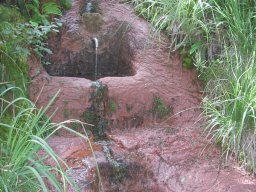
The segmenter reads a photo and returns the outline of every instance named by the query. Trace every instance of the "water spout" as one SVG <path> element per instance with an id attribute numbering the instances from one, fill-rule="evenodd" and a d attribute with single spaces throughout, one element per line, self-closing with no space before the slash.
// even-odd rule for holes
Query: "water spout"
<path id="1" fill-rule="evenodd" d="M 93 40 L 95 44 L 95 48 L 97 49 L 98 47 L 98 39 L 95 37 L 94 36 Z"/>
<path id="2" fill-rule="evenodd" d="M 94 77 L 96 81 L 97 77 L 97 67 L 98 69 L 97 64 L 98 66 L 97 62 L 98 63 L 97 59 L 98 61 L 97 54 L 97 50 L 99 43 L 98 45 L 98 40 L 95 36 L 93 39 L 93 40 L 95 47 L 95 70 Z"/>

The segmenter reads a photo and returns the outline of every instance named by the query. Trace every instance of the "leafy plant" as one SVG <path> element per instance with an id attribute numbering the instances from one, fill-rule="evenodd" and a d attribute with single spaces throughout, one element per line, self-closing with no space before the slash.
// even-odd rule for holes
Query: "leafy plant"
<path id="1" fill-rule="evenodd" d="M 28 79 L 28 69 L 27 58 L 32 49 L 42 56 L 43 51 L 49 51 L 46 47 L 44 41 L 49 31 L 56 31 L 60 25 L 60 21 L 47 22 L 44 20 L 33 22 L 34 21 L 26 22 L 26 17 L 20 14 L 17 8 L 0 5 L 0 107 L 0 191 L 6 192 L 11 191 L 65 191 L 72 186 L 77 190 L 76 186 L 73 182 L 67 175 L 64 170 L 66 167 L 65 163 L 55 154 L 46 142 L 46 140 L 60 129 L 65 129 L 87 140 L 88 138 L 86 131 L 85 136 L 68 128 L 66 124 L 78 123 L 82 128 L 85 124 L 77 120 L 69 120 L 58 124 L 52 123 L 50 119 L 46 115 L 46 111 L 56 96 L 52 98 L 46 108 L 37 109 L 34 103 L 26 98 Z M 55 11 L 51 7 L 47 7 L 47 4 L 39 5 L 40 13 L 47 20 Z M 56 165 L 53 166 L 46 164 L 46 159 L 52 158 Z M 37 9 L 36 4 L 40 1 L 33 1 Z M 14 5 L 15 0 L 8 3 Z M 99 174 L 98 166 L 97 173 Z M 89 141 L 91 149 L 92 147 Z"/>
<path id="2" fill-rule="evenodd" d="M 54 2 L 48 2 L 41 4 L 39 0 L 32 0 L 32 2 L 27 4 L 26 5 L 29 10 L 32 11 L 32 16 L 31 21 L 38 24 L 42 24 L 46 25 L 48 24 L 48 20 L 50 15 L 62 15 L 60 7 Z"/>

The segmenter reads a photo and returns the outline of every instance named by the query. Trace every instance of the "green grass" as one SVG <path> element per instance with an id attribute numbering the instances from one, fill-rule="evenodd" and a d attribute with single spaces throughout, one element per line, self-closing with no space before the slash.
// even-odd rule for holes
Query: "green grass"
<path id="1" fill-rule="evenodd" d="M 0 94 L 1 111 L 0 120 L 0 127 L 1 133 L 0 138 L 1 142 L 0 151 L 1 154 L 0 159 L 0 191 L 42 191 L 49 191 L 49 184 L 57 191 L 65 191 L 69 185 L 73 185 L 60 164 L 62 160 L 58 158 L 53 151 L 45 141 L 48 138 L 59 129 L 65 127 L 60 124 L 51 123 L 49 118 L 47 118 L 45 114 L 49 106 L 53 102 L 54 98 L 45 109 L 37 109 L 33 103 L 24 97 L 11 97 L 18 91 L 23 92 L 18 88 L 9 88 Z M 46 157 L 53 159 L 57 166 L 54 167 L 49 165 L 44 164 Z M 46 155 L 39 155 L 39 150 L 43 150 Z M 57 174 L 61 179 L 57 180 Z"/>
<path id="2" fill-rule="evenodd" d="M 256 172 L 256 156 L 255 152 L 256 130 L 255 118 L 256 100 L 256 85 L 255 80 L 256 65 L 255 61 L 256 45 L 256 14 L 255 9 L 256 5 L 256 1 L 252 0 L 246 0 L 242 1 L 236 0 L 150 0 L 130 0 L 138 14 L 144 17 L 151 22 L 157 32 L 163 31 L 168 35 L 171 40 L 170 46 L 171 50 L 186 50 L 187 55 L 192 56 L 192 60 L 199 73 L 198 75 L 205 85 L 205 97 L 202 104 L 205 117 L 208 123 L 206 129 L 210 135 L 213 135 L 214 140 L 222 146 L 223 154 L 227 155 L 232 154 L 244 165 Z M 183 58 L 183 64 L 185 67 L 190 66 L 185 61 L 186 57 L 180 53 Z"/>
<path id="3" fill-rule="evenodd" d="M 58 95 L 58 92 L 56 94 L 45 108 L 37 109 L 34 103 L 33 103 L 25 97 L 15 97 L 15 93 L 18 91 L 22 92 L 18 95 L 23 95 L 21 88 L 9 88 L 0 94 L 1 113 L 0 118 L 0 191 L 6 192 L 19 191 L 57 191 L 62 192 L 71 187 L 77 191 L 79 190 L 75 183 L 69 178 L 64 170 L 67 166 L 63 160 L 59 158 L 47 143 L 46 140 L 55 134 L 59 129 L 64 129 L 80 137 L 89 143 L 90 149 L 93 150 L 86 131 L 82 134 L 71 129 L 66 125 L 77 124 L 85 130 L 85 124 L 77 120 L 69 120 L 59 123 L 52 123 L 50 119 L 45 114 Z M 49 165 L 45 163 L 47 159 L 52 159 L 55 165 Z M 99 178 L 99 187 L 101 187 L 101 179 L 98 167 L 96 171 Z M 55 114 L 53 113 L 50 117 Z"/>
<path id="4" fill-rule="evenodd" d="M 226 67 L 225 70 L 226 78 L 219 78 L 209 81 L 206 87 L 206 96 L 203 101 L 203 105 L 204 111 L 207 116 L 208 124 L 207 129 L 216 141 L 222 144 L 223 153 L 228 154 L 233 154 L 240 160 L 247 164 L 249 163 L 253 170 L 255 169 L 255 160 L 253 156 L 255 144 L 254 145 L 256 126 L 256 81 L 255 72 L 256 72 L 254 56 L 247 61 L 247 67 L 244 63 L 245 60 L 237 55 L 231 58 L 227 54 L 225 63 Z M 251 134 L 250 138 L 247 134 Z"/>

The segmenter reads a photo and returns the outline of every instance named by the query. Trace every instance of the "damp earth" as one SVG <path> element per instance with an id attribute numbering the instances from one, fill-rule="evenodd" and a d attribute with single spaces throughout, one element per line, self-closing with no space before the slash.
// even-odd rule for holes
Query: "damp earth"
<path id="1" fill-rule="evenodd" d="M 243 170 L 237 168 L 232 158 L 227 162 L 221 159 L 221 151 L 203 134 L 200 105 L 202 97 L 202 86 L 194 69 L 189 70 L 182 67 L 180 55 L 176 52 L 170 53 L 168 48 L 169 40 L 163 35 L 158 38 L 154 38 L 150 24 L 135 14 L 131 6 L 118 0 L 72 0 L 72 8 L 61 17 L 63 25 L 59 33 L 50 34 L 48 44 L 53 53 L 45 56 L 41 62 L 35 57 L 30 57 L 30 71 L 31 83 L 29 89 L 31 99 L 35 101 L 38 107 L 46 106 L 50 98 L 60 91 L 58 96 L 49 111 L 48 115 L 54 114 L 51 121 L 56 122 L 71 119 L 77 119 L 90 124 L 83 127 L 79 124 L 70 124 L 71 128 L 83 134 L 85 129 L 90 139 L 86 140 L 70 133 L 62 131 L 47 141 L 53 149 L 70 167 L 65 171 L 77 184 L 81 191 L 93 192 L 98 191 L 124 191 L 180 192 L 255 191 L 256 185 L 256 180 Z M 75 190 L 69 187 L 70 192 Z M 50 160 L 46 162 L 51 164 Z"/>

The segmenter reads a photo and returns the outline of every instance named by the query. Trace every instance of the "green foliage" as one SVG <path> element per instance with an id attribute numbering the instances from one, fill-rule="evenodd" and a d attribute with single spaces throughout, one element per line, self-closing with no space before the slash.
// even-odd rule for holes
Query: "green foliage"
<path id="1" fill-rule="evenodd" d="M 117 108 L 117 106 L 116 102 L 112 99 L 110 99 L 109 102 L 109 109 L 111 113 L 112 113 L 116 112 Z"/>
<path id="2" fill-rule="evenodd" d="M 155 28 L 156 32 L 160 32 L 161 30 L 165 30 L 172 40 L 171 46 L 174 48 L 178 48 L 183 45 L 187 43 L 186 42 L 191 40 L 191 36 L 197 37 L 201 37 L 206 38 L 207 29 L 204 23 L 200 21 L 205 19 L 204 11 L 206 11 L 206 7 L 203 3 L 199 3 L 195 0 L 181 0 L 183 1 L 177 0 L 130 0 L 135 6 L 135 8 L 139 14 L 148 19 L 152 23 Z M 196 28 L 198 30 L 193 30 Z"/>
<path id="3" fill-rule="evenodd" d="M 64 170 L 65 163 L 60 160 L 45 141 L 58 130 L 63 128 L 87 140 L 89 139 L 85 131 L 85 136 L 68 128 L 65 124 L 77 123 L 84 128 L 84 124 L 79 121 L 68 121 L 57 124 L 51 123 L 50 118 L 46 118 L 46 112 L 50 105 L 56 97 L 55 95 L 45 108 L 37 109 L 35 105 L 25 97 L 27 89 L 28 79 L 28 66 L 27 61 L 28 55 L 32 52 L 36 52 L 39 56 L 43 56 L 43 52 L 51 52 L 46 47 L 44 41 L 50 31 L 58 32 L 57 28 L 61 25 L 57 19 L 50 23 L 44 19 L 36 20 L 37 10 L 31 10 L 34 14 L 31 21 L 27 22 L 26 17 L 21 14 L 16 7 L 4 6 L 1 3 L 0 8 L 0 103 L 0 191 L 6 192 L 11 191 L 61 191 L 59 192 L 67 191 L 68 186 L 73 186 L 76 191 L 78 191 L 76 186 L 66 174 Z M 39 8 L 42 18 L 48 19 L 52 14 L 56 14 L 58 10 L 56 9 L 55 4 L 45 4 L 38 6 L 39 1 L 33 1 L 35 8 Z M 53 166 L 46 164 L 46 159 L 52 159 L 55 165 Z M 6 2 L 12 4 L 19 4 L 21 0 Z M 27 1 L 22 1 L 24 5 L 30 3 Z M 32 22 L 34 18 L 36 22 Z"/>
<path id="4" fill-rule="evenodd" d="M 50 31 L 54 31 L 58 32 L 58 28 L 62 24 L 57 20 L 51 22 L 47 25 L 38 25 L 37 23 L 29 22 L 24 22 L 24 18 L 21 17 L 16 8 L 12 8 L 3 6 L 0 6 L 0 11 L 4 9 L 3 14 L 4 14 L 6 10 L 9 14 L 4 15 L 4 20 L 0 21 L 0 77 L 1 81 L 6 82 L 11 82 L 25 90 L 27 86 L 28 82 L 28 71 L 27 58 L 31 51 L 35 51 L 41 58 L 44 52 L 52 53 L 46 46 L 46 42 L 45 44 L 44 41 L 47 37 L 47 35 Z"/>
<path id="5" fill-rule="evenodd" d="M 31 21 L 38 24 L 42 24 L 47 25 L 49 21 L 49 19 L 48 21 L 50 15 L 62 15 L 60 7 L 54 2 L 48 2 L 41 4 L 39 0 L 32 0 L 32 2 L 27 4 L 26 5 L 27 8 L 32 12 L 32 16 Z"/>
<path id="6" fill-rule="evenodd" d="M 245 66 L 243 58 L 237 56 L 230 58 L 227 54 L 224 71 L 226 78 L 217 78 L 206 85 L 207 97 L 204 98 L 203 103 L 205 113 L 208 117 L 208 124 L 207 129 L 213 136 L 216 141 L 221 143 L 225 153 L 232 153 L 239 159 L 242 153 L 246 155 L 242 160 L 251 165 L 255 172 L 256 162 L 252 155 L 254 152 L 255 144 L 256 110 L 256 81 L 255 74 L 256 70 L 255 65 L 255 60 L 254 56 L 247 61 L 248 66 Z M 253 134 L 248 137 L 248 133 Z M 247 148 L 244 147 L 247 142 Z"/>
<path id="7" fill-rule="evenodd" d="M 21 96 L 15 99 L 11 98 L 9 100 L 9 95 L 11 95 L 18 91 L 21 91 L 19 95 L 23 95 L 21 89 L 16 88 L 9 88 L 0 94 L 1 111 L 0 116 L 0 163 L 0 191 L 49 191 L 49 183 L 54 190 L 61 192 L 65 191 L 68 185 L 75 185 L 66 174 L 61 165 L 65 165 L 65 163 L 61 161 L 45 141 L 50 136 L 56 131 L 61 128 L 67 129 L 63 123 L 57 124 L 51 123 L 49 118 L 45 116 L 46 111 L 56 97 L 57 95 L 53 98 L 45 109 L 37 109 L 33 103 L 26 98 Z M 57 164 L 54 167 L 50 165 L 44 164 L 47 157 L 51 159 Z"/>
<path id="8" fill-rule="evenodd" d="M 160 97 L 155 97 L 153 103 L 152 109 L 152 113 L 154 114 L 156 118 L 162 119 L 168 116 L 172 111 L 173 110 L 169 107 L 165 105 L 165 104 Z"/>
<path id="9" fill-rule="evenodd" d="M 66 10 L 70 9 L 72 6 L 71 0 L 60 0 L 60 3 L 61 7 L 62 7 Z"/>
<path id="10" fill-rule="evenodd" d="M 8 82 L 15 85 L 26 89 L 28 78 L 28 67 L 26 63 L 26 59 L 28 55 L 29 51 L 25 45 L 25 40 L 20 32 L 16 27 L 16 22 L 20 22 L 24 21 L 24 19 L 17 10 L 16 8 L 12 8 L 0 5 L 0 16 L 4 15 L 3 16 L 3 20 L 0 21 L 0 82 Z M 5 86 L 7 85 L 2 85 L 2 90 Z"/>
<path id="11" fill-rule="evenodd" d="M 188 69 L 192 69 L 194 65 L 193 64 L 193 58 L 192 54 L 190 54 L 189 50 L 185 47 L 183 47 L 180 52 L 181 57 L 183 65 L 184 68 Z"/>
<path id="12" fill-rule="evenodd" d="M 14 22 L 21 21 L 23 20 L 24 22 L 24 19 L 20 12 L 19 11 L 16 7 L 10 7 L 6 5 L 0 5 L 0 19 L 1 17 L 0 23 L 2 24 L 4 22 Z"/>

